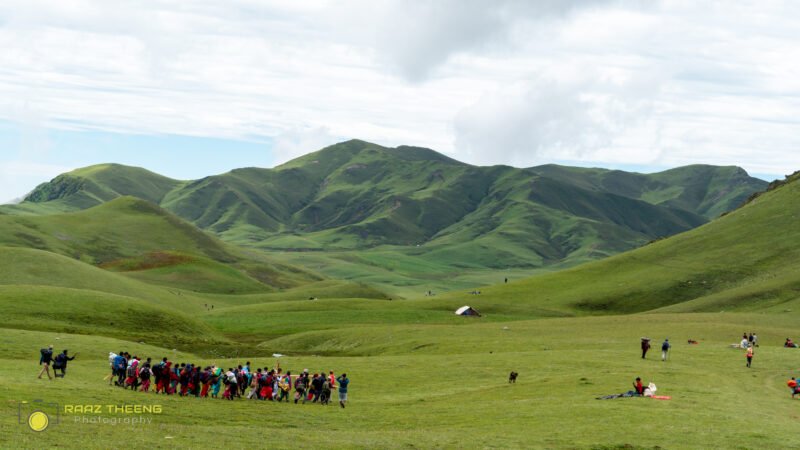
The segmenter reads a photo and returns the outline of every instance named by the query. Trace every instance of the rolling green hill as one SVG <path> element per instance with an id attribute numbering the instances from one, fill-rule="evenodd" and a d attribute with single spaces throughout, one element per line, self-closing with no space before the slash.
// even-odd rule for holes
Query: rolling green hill
<path id="1" fill-rule="evenodd" d="M 152 203 L 132 197 L 119 197 L 92 208 L 75 212 L 37 216 L 3 215 L 0 219 L 0 245 L 39 249 L 51 252 L 115 271 L 128 272 L 130 276 L 159 284 L 166 284 L 204 292 L 252 293 L 295 286 L 318 280 L 319 276 L 299 268 L 271 260 L 263 254 L 251 254 L 222 242 Z"/>
<path id="2" fill-rule="evenodd" d="M 635 250 L 570 269 L 483 289 L 481 295 L 470 299 L 470 304 L 486 311 L 507 314 L 513 310 L 522 314 L 536 309 L 565 314 L 614 314 L 650 311 L 711 312 L 728 311 L 793 311 L 800 306 L 800 277 L 793 264 L 800 256 L 800 250 L 795 244 L 800 237 L 797 221 L 800 208 L 800 172 L 781 183 L 774 183 L 769 191 L 756 197 L 746 205 L 696 229 L 650 244 Z M 452 308 L 463 303 L 463 295 L 452 294 L 438 300 L 442 307 Z"/>
<path id="3" fill-rule="evenodd" d="M 160 206 L 196 226 L 240 246 L 283 253 L 274 255 L 287 263 L 303 265 L 301 252 L 325 252 L 325 256 L 305 258 L 326 275 L 337 276 L 333 261 L 361 260 L 365 249 L 376 256 L 350 280 L 373 282 L 402 296 L 421 289 L 469 286 L 487 273 L 502 270 L 512 272 L 562 268 L 610 256 L 695 227 L 739 205 L 747 197 L 767 185 L 735 167 L 688 166 L 651 175 L 599 169 L 585 169 L 550 165 L 525 169 L 502 166 L 472 167 L 425 148 L 407 147 L 389 148 L 354 139 L 309 154 L 272 169 L 244 168 L 194 181 L 175 181 L 139 168 L 107 164 L 72 171 L 38 187 L 22 204 L 1 207 L 2 212 L 15 215 L 48 214 L 79 210 L 106 203 L 119 196 L 134 196 Z M 470 279 L 445 285 L 427 280 L 424 274 L 408 265 L 398 270 L 395 260 L 424 260 L 432 280 L 466 276 Z M 63 241 L 52 246 L 79 252 Z M 106 262 L 108 258 L 98 255 L 95 261 Z M 26 245 L 42 245 L 33 238 Z M 218 261 L 220 256 L 201 253 Z"/>

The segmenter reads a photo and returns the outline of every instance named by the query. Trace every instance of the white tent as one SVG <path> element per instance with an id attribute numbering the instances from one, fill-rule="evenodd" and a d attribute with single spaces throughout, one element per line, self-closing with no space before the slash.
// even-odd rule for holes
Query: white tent
<path id="1" fill-rule="evenodd" d="M 476 310 L 469 306 L 463 306 L 459 308 L 455 311 L 456 316 L 457 315 L 466 316 L 480 316 L 480 313 Z"/>

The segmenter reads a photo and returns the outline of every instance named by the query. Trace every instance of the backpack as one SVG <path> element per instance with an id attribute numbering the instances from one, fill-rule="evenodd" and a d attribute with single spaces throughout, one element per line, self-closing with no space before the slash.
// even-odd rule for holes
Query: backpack
<path id="1" fill-rule="evenodd" d="M 136 368 L 133 366 L 131 366 L 127 368 L 127 377 L 135 377 L 136 375 Z"/>
<path id="2" fill-rule="evenodd" d="M 47 356 L 49 352 L 50 356 L 52 356 L 52 352 L 47 348 L 43 348 L 40 350 L 41 356 L 40 354 L 40 359 L 39 364 L 42 364 Z"/>
<path id="3" fill-rule="evenodd" d="M 670 346 L 671 345 L 667 342 L 664 342 L 662 345 L 662 351 L 666 351 L 669 350 Z"/>
<path id="4" fill-rule="evenodd" d="M 66 360 L 66 359 L 63 353 L 56 356 L 55 360 L 54 367 L 59 368 L 63 366 Z"/>

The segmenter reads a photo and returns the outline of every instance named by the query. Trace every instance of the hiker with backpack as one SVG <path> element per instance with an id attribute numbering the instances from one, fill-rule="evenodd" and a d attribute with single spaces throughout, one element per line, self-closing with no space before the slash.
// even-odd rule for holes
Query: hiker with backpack
<path id="1" fill-rule="evenodd" d="M 139 363 L 138 358 L 134 357 L 126 372 L 125 387 L 129 387 L 133 390 L 138 390 L 139 382 L 139 372 L 138 367 Z"/>
<path id="2" fill-rule="evenodd" d="M 671 345 L 667 337 L 663 343 L 661 348 L 662 352 L 662 361 L 666 361 L 667 359 L 668 353 L 671 347 Z"/>
<path id="3" fill-rule="evenodd" d="M 156 364 L 151 367 L 152 376 L 155 384 L 155 393 L 165 392 L 165 388 L 164 384 L 163 375 L 164 368 L 167 362 L 167 358 L 165 356 L 160 363 Z"/>
<path id="4" fill-rule="evenodd" d="M 236 395 L 238 391 L 238 378 L 236 373 L 233 368 L 229 368 L 228 372 L 225 374 L 224 383 L 226 380 L 227 384 L 226 389 L 223 394 L 223 398 L 227 398 L 229 400 L 233 400 Z"/>
<path id="5" fill-rule="evenodd" d="M 150 357 L 148 358 L 139 371 L 139 378 L 141 381 L 142 392 L 149 392 L 151 373 Z"/>
<path id="6" fill-rule="evenodd" d="M 200 374 L 200 378 L 199 380 L 202 385 L 200 396 L 202 398 L 208 397 L 211 384 L 211 367 L 206 366 Z"/>
<path id="7" fill-rule="evenodd" d="M 38 379 L 41 379 L 43 374 L 46 372 L 48 377 L 51 381 L 53 378 L 50 373 L 50 367 L 53 361 L 53 346 L 52 344 L 45 348 L 40 349 L 40 360 L 39 364 L 43 366 L 38 376 Z"/>
<path id="8" fill-rule="evenodd" d="M 321 393 L 319 398 L 320 400 L 320 404 L 325 405 L 329 404 L 330 399 L 331 395 L 331 385 L 328 379 L 323 377 L 323 382 L 321 388 Z"/>
<path id="9" fill-rule="evenodd" d="M 65 376 L 68 361 L 74 360 L 77 355 L 70 357 L 67 355 L 68 351 L 66 348 L 61 354 L 57 355 L 53 363 L 54 377 L 59 377 L 64 378 Z M 58 369 L 62 370 L 60 374 L 55 373 Z"/>
<path id="10" fill-rule="evenodd" d="M 124 387 L 124 382 L 125 374 L 127 367 L 127 360 L 125 356 L 125 352 L 121 351 L 114 359 L 113 368 L 114 366 L 114 376 L 117 378 L 115 382 L 116 386 Z"/>
<path id="11" fill-rule="evenodd" d="M 307 371 L 305 371 L 300 375 L 299 375 L 295 381 L 295 395 L 294 402 L 296 405 L 301 398 L 304 404 L 306 401 L 307 379 Z"/>
<path id="12" fill-rule="evenodd" d="M 186 363 L 181 363 L 180 367 L 178 371 L 178 381 L 180 385 L 179 394 L 181 396 L 186 396 L 188 391 L 189 383 L 189 379 L 191 368 L 191 366 L 187 366 Z"/>

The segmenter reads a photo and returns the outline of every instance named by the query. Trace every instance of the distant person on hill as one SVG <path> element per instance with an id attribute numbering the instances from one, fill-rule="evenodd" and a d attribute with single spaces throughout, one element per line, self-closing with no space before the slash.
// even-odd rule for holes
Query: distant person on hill
<path id="1" fill-rule="evenodd" d="M 758 337 L 756 333 L 753 333 L 753 345 L 754 347 L 758 347 Z"/>
<path id="2" fill-rule="evenodd" d="M 745 338 L 743 338 L 740 343 L 741 348 L 745 349 L 749 348 L 749 341 Z"/>
<path id="3" fill-rule="evenodd" d="M 753 338 L 753 334 L 752 332 L 748 335 L 747 339 L 748 339 L 749 346 L 753 346 L 754 342 Z"/>
<path id="4" fill-rule="evenodd" d="M 662 344 L 661 348 L 662 352 L 662 361 L 666 361 L 667 359 L 668 353 L 671 347 L 671 345 L 669 342 L 668 337 Z"/>
<path id="5" fill-rule="evenodd" d="M 77 355 L 70 357 L 67 355 L 68 351 L 66 348 L 62 353 L 57 356 L 56 357 L 53 364 L 54 372 L 54 376 L 64 378 L 65 376 L 68 361 L 74 360 Z M 61 374 L 56 374 L 55 371 L 61 369 Z"/>
<path id="6" fill-rule="evenodd" d="M 50 373 L 50 367 L 52 363 L 53 359 L 53 346 L 49 345 L 48 347 L 40 350 L 40 365 L 43 366 L 37 378 L 41 379 L 43 374 L 46 372 L 49 379 L 53 379 Z"/>
<path id="7" fill-rule="evenodd" d="M 754 354 L 754 348 L 752 347 L 748 347 L 746 355 L 747 363 L 747 367 L 750 368 Z"/>
<path id="8" fill-rule="evenodd" d="M 341 407 L 345 409 L 345 404 L 347 400 L 348 388 L 350 379 L 349 381 L 345 372 L 339 377 L 337 378 L 339 389 L 338 387 L 339 397 L 339 402 Z"/>
<path id="9" fill-rule="evenodd" d="M 647 351 L 650 349 L 650 339 L 645 337 L 641 338 L 642 359 L 645 359 Z"/>

